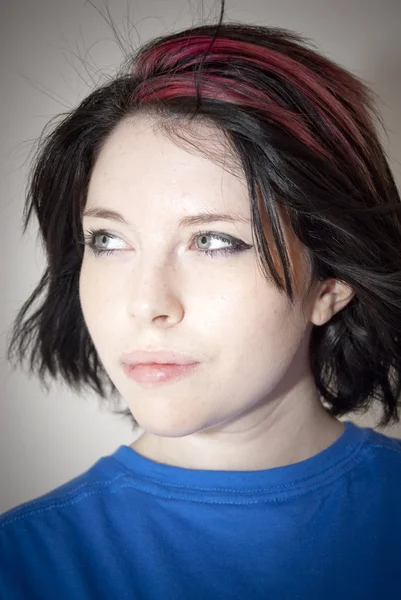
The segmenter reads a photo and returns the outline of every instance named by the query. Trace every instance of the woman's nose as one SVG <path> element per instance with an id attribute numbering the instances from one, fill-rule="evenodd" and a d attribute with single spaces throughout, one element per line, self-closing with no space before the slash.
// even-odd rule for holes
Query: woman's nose
<path id="1" fill-rule="evenodd" d="M 130 274 L 129 280 L 127 284 L 128 290 L 128 311 L 130 316 L 134 318 L 148 323 L 157 319 L 159 322 L 168 325 L 174 324 L 178 322 L 183 318 L 184 308 L 180 297 L 178 277 L 175 268 L 164 263 L 158 265 L 146 263 L 148 264 L 141 267 L 137 266 L 134 272 Z"/>

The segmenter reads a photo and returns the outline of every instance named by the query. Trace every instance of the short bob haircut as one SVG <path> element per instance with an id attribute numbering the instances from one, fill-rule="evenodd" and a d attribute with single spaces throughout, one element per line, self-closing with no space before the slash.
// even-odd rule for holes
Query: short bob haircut
<path id="1" fill-rule="evenodd" d="M 401 347 L 401 204 L 399 194 L 375 128 L 375 119 L 384 127 L 371 89 L 357 77 L 311 48 L 312 44 L 299 34 L 280 28 L 223 22 L 224 1 L 218 24 L 196 26 L 154 39 L 130 54 L 116 75 L 99 86 L 41 138 L 30 175 L 24 213 L 24 234 L 33 212 L 37 217 L 48 263 L 39 283 L 17 314 L 9 340 L 8 359 L 21 363 L 29 353 L 30 372 L 37 374 L 47 390 L 46 376 L 59 377 L 77 392 L 86 386 L 106 400 L 118 393 L 101 363 L 83 319 L 79 296 L 79 276 L 83 255 L 82 218 L 91 171 L 103 144 L 119 122 L 139 114 L 156 118 L 167 135 L 177 143 L 192 121 L 213 125 L 224 137 L 235 163 L 247 180 L 253 231 L 258 255 L 267 280 L 294 303 L 294 280 L 278 213 L 286 213 L 290 230 L 304 246 L 314 282 L 332 277 L 349 285 L 355 293 L 348 305 L 324 325 L 312 327 L 310 342 L 310 365 L 316 387 L 329 414 L 336 416 L 366 411 L 378 400 L 384 412 L 378 426 L 399 422 Z M 137 424 L 129 410 L 113 411 L 130 418 L 135 428 Z M 279 270 L 271 256 L 279 257 Z"/>

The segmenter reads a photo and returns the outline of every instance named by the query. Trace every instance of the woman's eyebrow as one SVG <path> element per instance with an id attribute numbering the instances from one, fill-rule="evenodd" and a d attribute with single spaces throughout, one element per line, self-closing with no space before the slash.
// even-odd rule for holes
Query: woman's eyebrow
<path id="1" fill-rule="evenodd" d="M 187 216 L 183 217 L 179 222 L 179 227 L 184 227 L 186 226 L 219 221 L 250 223 L 251 220 L 241 215 L 233 214 L 229 215 L 211 211 L 208 212 L 204 212 L 197 215 Z M 115 220 L 124 224 L 131 225 L 121 214 L 116 211 L 99 207 L 85 209 L 83 216 Z"/>

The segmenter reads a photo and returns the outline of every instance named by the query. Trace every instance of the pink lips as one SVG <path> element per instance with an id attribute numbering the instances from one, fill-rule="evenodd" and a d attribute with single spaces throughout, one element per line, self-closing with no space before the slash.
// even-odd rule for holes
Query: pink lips
<path id="1" fill-rule="evenodd" d="M 173 379 L 178 379 L 190 374 L 200 363 L 193 357 L 176 352 L 168 351 L 136 351 L 123 356 L 122 361 L 123 370 L 128 377 L 144 385 L 151 385 L 164 383 Z"/>
<path id="2" fill-rule="evenodd" d="M 162 364 L 178 364 L 182 365 L 191 364 L 198 362 L 194 357 L 178 352 L 172 351 L 151 351 L 139 350 L 123 355 L 122 362 L 126 364 L 132 365 L 140 363 L 143 364 L 153 363 Z"/>
<path id="3" fill-rule="evenodd" d="M 139 383 L 147 385 L 161 384 L 174 379 L 178 379 L 190 374 L 200 363 L 195 363 L 183 365 L 175 364 L 165 364 L 149 363 L 147 364 L 123 365 L 123 369 L 125 373 L 129 378 L 134 380 Z"/>

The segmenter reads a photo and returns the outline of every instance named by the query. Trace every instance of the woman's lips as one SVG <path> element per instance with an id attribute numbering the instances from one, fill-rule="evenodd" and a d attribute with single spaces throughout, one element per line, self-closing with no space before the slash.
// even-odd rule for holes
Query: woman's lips
<path id="1" fill-rule="evenodd" d="M 147 364 L 143 364 L 129 365 L 123 364 L 123 369 L 126 375 L 140 384 L 149 385 L 161 384 L 172 380 L 182 378 L 192 373 L 200 363 L 194 363 L 186 365 L 172 364 L 165 364 L 149 363 Z"/>

